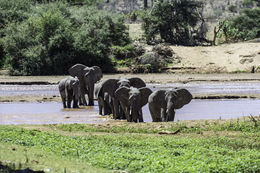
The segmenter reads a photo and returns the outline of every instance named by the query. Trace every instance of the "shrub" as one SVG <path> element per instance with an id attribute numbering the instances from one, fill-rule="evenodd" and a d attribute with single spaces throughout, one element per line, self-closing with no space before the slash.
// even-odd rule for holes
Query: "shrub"
<path id="1" fill-rule="evenodd" d="M 4 39 L 5 41 L 5 49 L 7 53 L 8 62 L 11 66 L 11 73 L 15 75 L 39 75 L 62 74 L 66 71 L 71 60 L 71 54 L 73 46 L 71 41 L 73 40 L 72 33 L 72 26 L 69 20 L 64 17 L 61 13 L 62 12 L 51 9 L 45 13 L 38 15 L 33 16 L 28 19 L 20 24 L 10 24 L 6 30 L 8 33 Z"/>
<path id="2" fill-rule="evenodd" d="M 226 42 L 242 40 L 248 40 L 260 37 L 260 8 L 257 8 L 253 9 L 244 9 L 243 14 L 234 18 L 224 21 L 224 25 L 222 25 L 220 34 L 217 36 L 220 38 L 224 38 Z"/>
<path id="3" fill-rule="evenodd" d="M 2 42 L 4 46 L 4 50 L 6 54 L 7 62 L 10 66 L 10 70 L 12 75 L 43 75 L 66 74 L 69 67 L 77 63 L 81 63 L 90 66 L 96 65 L 101 67 L 104 71 L 108 71 L 112 69 L 112 65 L 109 58 L 110 48 L 114 45 L 124 46 L 130 43 L 130 40 L 126 25 L 124 25 L 122 17 L 115 15 L 111 15 L 107 13 L 100 11 L 93 7 L 82 6 L 80 7 L 70 6 L 66 3 L 56 2 L 55 3 L 39 4 L 31 7 L 31 13 L 28 19 L 20 22 L 10 23 L 5 27 L 4 31 L 5 35 L 0 43 Z"/>
<path id="4" fill-rule="evenodd" d="M 203 3 L 197 1 L 191 0 L 182 0 L 180 1 L 172 0 L 169 1 L 156 1 L 152 9 L 144 12 L 141 16 L 143 21 L 142 26 L 144 30 L 146 40 L 149 43 L 153 42 L 156 38 L 157 35 L 159 35 L 161 39 L 165 42 L 173 44 L 190 45 L 194 44 L 193 38 L 193 34 L 194 29 L 197 25 L 200 20 L 201 15 L 200 11 Z"/>

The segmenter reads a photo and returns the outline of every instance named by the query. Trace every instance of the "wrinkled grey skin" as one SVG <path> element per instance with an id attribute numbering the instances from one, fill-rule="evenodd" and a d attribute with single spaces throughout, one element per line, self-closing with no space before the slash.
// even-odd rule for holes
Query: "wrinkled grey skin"
<path id="1" fill-rule="evenodd" d="M 154 122 L 159 122 L 164 121 L 162 122 L 174 121 L 175 115 L 175 109 L 179 109 L 190 102 L 192 100 L 192 96 L 190 92 L 188 90 L 184 89 L 176 89 L 172 90 L 158 90 L 152 93 L 148 98 L 149 108 L 153 121 Z"/>
<path id="2" fill-rule="evenodd" d="M 130 88 L 126 87 L 119 87 L 115 92 L 115 97 L 118 98 L 118 99 L 123 110 L 126 116 L 127 121 L 130 122 L 143 122 L 142 107 L 147 104 L 149 95 L 152 93 L 151 89 L 150 89 L 146 87 L 139 88 L 131 87 Z"/>
<path id="3" fill-rule="evenodd" d="M 87 104 L 85 97 L 85 93 L 86 95 L 87 93 L 89 102 L 88 103 L 89 106 L 93 106 L 94 104 L 94 84 L 102 78 L 103 76 L 101 69 L 98 66 L 88 67 L 84 65 L 80 64 L 76 64 L 69 69 L 69 74 L 74 77 L 77 76 L 79 80 L 80 84 L 80 101 L 79 99 L 80 105 L 87 105 Z"/>
<path id="4" fill-rule="evenodd" d="M 101 92 L 103 91 L 100 91 L 102 83 L 100 83 L 95 86 L 95 97 L 97 98 L 99 107 L 99 115 L 110 115 L 112 113 L 112 109 L 110 108 L 114 107 L 112 105 L 112 99 L 107 92 L 103 93 Z"/>
<path id="5" fill-rule="evenodd" d="M 138 88 L 145 87 L 146 85 L 142 79 L 138 78 L 123 78 L 119 79 L 108 79 L 102 82 L 101 86 L 99 95 L 103 93 L 108 93 L 112 100 L 113 105 L 112 110 L 113 118 L 116 119 L 124 118 L 122 114 L 120 113 L 120 109 L 119 102 L 117 97 L 115 97 L 115 91 L 120 87 L 124 87 L 122 86 L 128 87 L 132 86 Z"/>
<path id="6" fill-rule="evenodd" d="M 69 78 L 62 79 L 59 83 L 59 90 L 62 100 L 64 109 L 65 108 L 71 108 L 71 103 L 73 99 L 73 108 L 78 108 L 78 103 L 80 92 L 80 88 L 79 81 L 77 77 L 73 78 L 74 77 L 67 77 Z"/>

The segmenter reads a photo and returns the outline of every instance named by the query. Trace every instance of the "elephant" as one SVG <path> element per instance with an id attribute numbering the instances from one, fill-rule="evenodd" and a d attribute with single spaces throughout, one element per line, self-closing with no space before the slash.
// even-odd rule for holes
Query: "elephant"
<path id="1" fill-rule="evenodd" d="M 103 93 L 100 93 L 103 91 L 100 91 L 102 83 L 99 83 L 99 84 L 95 86 L 95 97 L 97 98 L 99 107 L 99 115 L 102 115 L 102 109 L 105 116 L 106 115 L 110 115 L 112 113 L 112 109 L 110 108 L 114 107 L 112 105 L 112 100 L 110 96 L 107 92 Z"/>
<path id="2" fill-rule="evenodd" d="M 131 87 L 130 88 L 126 87 L 119 87 L 115 92 L 115 97 L 117 97 L 124 112 L 126 116 L 127 121 L 130 122 L 143 122 L 142 107 L 148 103 L 148 98 L 149 96 L 152 92 L 152 90 L 146 87 L 139 88 Z"/>
<path id="3" fill-rule="evenodd" d="M 179 109 L 190 102 L 192 100 L 192 96 L 190 92 L 188 90 L 184 89 L 180 89 L 174 88 L 176 89 L 168 90 L 159 90 L 155 91 L 150 95 L 148 99 L 149 107 L 153 122 L 159 122 L 164 121 L 162 122 L 174 121 L 175 115 L 175 109 Z"/>
<path id="4" fill-rule="evenodd" d="M 64 109 L 65 108 L 71 108 L 71 103 L 73 99 L 73 108 L 78 108 L 78 103 L 80 88 L 79 81 L 77 77 L 67 77 L 69 78 L 62 79 L 59 83 L 58 88 L 59 86 L 59 90 L 62 100 Z"/>
<path id="5" fill-rule="evenodd" d="M 76 64 L 69 69 L 69 74 L 74 77 L 77 76 L 79 80 L 80 86 L 80 105 L 87 105 L 87 104 L 85 97 L 85 93 L 86 95 L 87 93 L 89 102 L 88 103 L 89 106 L 93 106 L 94 104 L 94 84 L 98 81 L 103 77 L 102 70 L 97 66 L 88 67 L 82 64 Z"/>
<path id="6" fill-rule="evenodd" d="M 105 93 L 108 93 L 112 100 L 112 110 L 113 118 L 116 119 L 124 118 L 124 117 L 120 111 L 119 101 L 118 100 L 116 96 L 115 98 L 115 91 L 120 87 L 124 87 L 122 86 L 128 87 L 132 86 L 138 88 L 144 87 L 146 86 L 145 82 L 142 79 L 135 77 L 131 78 L 127 78 L 113 79 L 108 79 L 102 82 L 100 90 L 97 94 L 99 96 Z"/>

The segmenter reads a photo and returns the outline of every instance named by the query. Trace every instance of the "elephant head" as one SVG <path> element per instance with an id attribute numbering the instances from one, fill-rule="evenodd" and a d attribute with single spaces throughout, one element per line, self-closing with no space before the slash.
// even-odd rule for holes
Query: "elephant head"
<path id="1" fill-rule="evenodd" d="M 88 94 L 89 102 L 88 106 L 93 106 L 94 104 L 93 96 L 94 88 L 94 84 L 102 78 L 103 76 L 101 69 L 98 66 L 88 67 L 82 64 L 76 64 L 69 69 L 69 74 L 74 77 L 77 76 L 79 80 L 80 83 L 81 97 L 82 100 L 80 102 L 85 105 L 86 105 L 85 94 Z"/>
<path id="2" fill-rule="evenodd" d="M 112 100 L 113 106 L 112 111 L 114 120 L 115 119 L 120 118 L 119 103 L 117 97 L 115 97 L 115 92 L 118 88 L 123 86 L 128 87 L 132 86 L 137 88 L 144 87 L 146 86 L 145 82 L 141 79 L 136 77 L 137 78 L 128 78 L 112 79 L 108 79 L 102 82 L 100 92 L 101 94 L 107 92 L 110 96 Z"/>
<path id="3" fill-rule="evenodd" d="M 146 87 L 139 88 L 131 87 L 130 88 L 126 87 L 121 87 L 116 90 L 115 95 L 118 99 L 126 115 L 127 121 L 130 122 L 132 121 L 137 122 L 143 122 L 142 109 L 142 108 L 146 103 L 147 105 L 149 95 L 152 93 L 151 89 L 150 89 Z"/>
<path id="4" fill-rule="evenodd" d="M 184 89 L 175 89 L 171 90 L 158 90 L 153 93 L 149 96 L 149 108 L 153 121 L 174 121 L 175 115 L 175 109 L 179 109 L 190 102 L 192 100 L 192 96 L 190 92 L 188 90 Z"/>

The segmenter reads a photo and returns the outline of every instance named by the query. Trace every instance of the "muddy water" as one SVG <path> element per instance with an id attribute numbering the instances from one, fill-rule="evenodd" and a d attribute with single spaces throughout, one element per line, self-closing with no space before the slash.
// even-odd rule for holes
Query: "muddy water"
<path id="1" fill-rule="evenodd" d="M 57 102 L 35 103 L 23 103 L 18 102 L 14 103 L 0 103 L 0 124 L 46 124 L 69 123 L 98 123 L 106 121 L 108 117 L 102 117 L 97 114 L 98 110 L 97 106 L 91 107 L 82 107 L 79 109 L 63 109 L 62 104 Z"/>
<path id="2" fill-rule="evenodd" d="M 46 124 L 69 123 L 98 123 L 105 122 L 109 120 L 107 116 L 99 116 L 97 103 L 95 101 L 95 106 L 91 107 L 83 107 L 80 109 L 63 109 L 61 103 L 55 102 L 48 102 L 46 103 L 0 103 L 0 124 Z M 232 100 L 192 100 L 192 102 L 181 109 L 176 111 L 176 116 L 175 121 L 182 120 L 189 120 L 212 119 L 226 119 L 252 115 L 260 115 L 260 100 L 252 100 L 248 99 Z M 144 120 L 146 122 L 151 122 L 152 120 L 147 105 L 143 108 Z"/>
<path id="3" fill-rule="evenodd" d="M 165 84 L 163 85 L 159 84 L 155 84 L 149 85 L 153 88 L 161 88 L 163 89 L 176 87 L 180 87 L 188 89 L 192 94 L 260 94 L 260 82 L 255 82 L 249 81 L 251 82 L 194 82 L 183 84 L 184 83 Z"/>
<path id="4" fill-rule="evenodd" d="M 260 94 L 260 82 L 249 81 L 247 82 L 199 82 L 183 83 L 161 84 L 148 84 L 147 86 L 151 88 L 152 90 L 170 88 L 178 87 L 182 87 L 187 89 L 193 94 Z M 58 86 L 56 85 L 0 85 L 0 97 L 3 96 L 29 95 L 54 96 L 53 95 L 57 96 L 59 95 Z"/>
<path id="5" fill-rule="evenodd" d="M 10 96 L 27 95 L 35 95 L 46 96 L 59 95 L 58 86 L 59 85 L 0 85 L 0 97 L 3 96 Z"/>
<path id="6" fill-rule="evenodd" d="M 36 103 L 2 103 L 0 105 L 0 124 L 43 124 L 66 123 L 96 123 L 109 121 L 107 117 L 101 116 L 98 115 L 98 108 L 96 101 L 94 107 L 83 107 L 80 109 L 73 110 L 63 109 L 61 103 L 56 102 Z M 230 100 L 192 100 L 192 102 L 181 109 L 176 111 L 176 116 L 175 120 L 188 120 L 211 119 L 220 119 L 235 118 L 243 116 L 256 115 L 260 115 L 260 99 L 244 99 L 234 100 L 228 99 Z M 159 84 L 147 84 L 152 90 L 177 87 L 181 87 L 186 88 L 193 94 L 260 94 L 260 82 L 248 81 L 250 82 L 193 82 L 189 83 Z M 58 96 L 59 94 L 57 85 L 0 85 L 0 96 L 18 96 L 22 95 L 31 96 Z M 143 109 L 144 115 L 144 119 L 147 123 L 151 121 L 150 115 L 147 104 Z"/>

